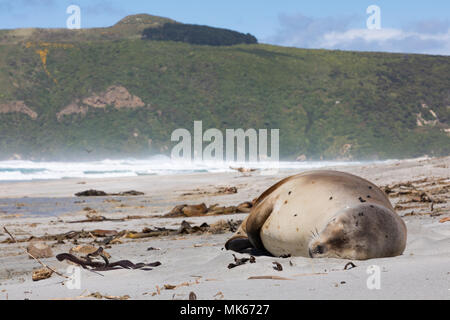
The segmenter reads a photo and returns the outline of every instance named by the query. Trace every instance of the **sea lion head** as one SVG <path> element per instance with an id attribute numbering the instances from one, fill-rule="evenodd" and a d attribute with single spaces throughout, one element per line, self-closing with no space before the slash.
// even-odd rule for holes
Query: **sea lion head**
<path id="1" fill-rule="evenodd" d="M 380 205 L 374 204 L 362 204 L 357 206 L 344 209 L 328 222 L 321 232 L 312 231 L 312 238 L 308 246 L 310 258 L 319 258 L 323 257 L 364 260 L 369 258 L 388 257 L 399 255 L 404 251 L 406 244 L 406 227 L 402 219 L 394 213 L 392 215 L 392 210 Z"/>

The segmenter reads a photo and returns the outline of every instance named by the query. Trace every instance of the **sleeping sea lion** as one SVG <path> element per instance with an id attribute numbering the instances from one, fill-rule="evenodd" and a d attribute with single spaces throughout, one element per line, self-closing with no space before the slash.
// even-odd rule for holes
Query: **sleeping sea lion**
<path id="1" fill-rule="evenodd" d="M 227 241 L 225 248 L 236 251 L 242 251 L 248 248 L 264 249 L 274 256 L 330 257 L 360 260 L 401 255 L 405 249 L 407 232 L 405 223 L 396 213 L 385 193 L 372 183 L 355 175 L 336 171 L 315 170 L 288 177 L 280 181 L 265 191 L 255 202 L 253 208 L 236 233 Z"/>

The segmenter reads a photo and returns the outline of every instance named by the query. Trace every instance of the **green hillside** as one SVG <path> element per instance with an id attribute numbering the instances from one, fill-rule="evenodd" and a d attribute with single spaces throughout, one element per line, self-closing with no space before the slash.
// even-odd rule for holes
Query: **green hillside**
<path id="1" fill-rule="evenodd" d="M 150 16 L 140 15 L 126 18 L 113 27 L 83 30 L 50 30 L 36 29 L 0 31 L 0 159 L 7 159 L 16 154 L 22 158 L 49 159 L 95 158 L 132 156 L 141 157 L 163 152 L 168 154 L 174 143 L 170 142 L 171 132 L 178 127 L 192 130 L 194 120 L 203 120 L 203 129 L 212 128 L 280 128 L 280 153 L 283 158 L 292 159 L 304 154 L 309 159 L 378 159 L 450 154 L 450 57 L 404 54 L 370 53 L 298 49 L 259 44 L 244 44 L 229 46 L 196 45 L 180 42 L 147 40 L 142 38 L 143 29 L 160 26 L 173 20 Z"/>

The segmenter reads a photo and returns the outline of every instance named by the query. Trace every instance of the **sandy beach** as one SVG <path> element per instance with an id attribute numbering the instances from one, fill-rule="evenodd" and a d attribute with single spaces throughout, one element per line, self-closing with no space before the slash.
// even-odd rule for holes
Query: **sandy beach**
<path id="1" fill-rule="evenodd" d="M 295 257 L 282 258 L 256 255 L 256 263 L 248 263 L 229 269 L 228 265 L 234 262 L 233 252 L 224 250 L 224 243 L 232 234 L 230 225 L 244 219 L 247 213 L 224 214 L 169 218 L 162 216 L 178 205 L 203 203 L 207 205 L 234 206 L 253 199 L 277 181 L 298 171 L 284 170 L 272 175 L 264 175 L 259 172 L 245 173 L 203 173 L 186 175 L 148 176 L 96 179 L 70 179 L 24 182 L 0 182 L 0 299 L 94 299 L 103 297 L 130 299 L 187 299 L 192 291 L 198 299 L 450 299 L 450 220 L 450 168 L 450 157 L 440 158 L 429 158 L 343 166 L 327 168 L 356 174 L 373 182 L 387 192 L 397 212 L 404 220 L 408 229 L 407 248 L 399 257 L 357 261 Z M 38 262 L 30 258 L 23 249 L 28 246 L 30 238 L 66 234 L 71 231 L 87 231 L 108 230 L 123 234 L 114 241 L 101 245 L 104 237 L 93 232 L 87 237 L 53 239 L 44 242 L 51 247 L 54 256 L 40 260 L 63 275 L 72 264 L 58 261 L 55 256 L 80 245 L 102 246 L 110 254 L 110 261 L 129 260 L 135 263 L 150 263 L 158 261 L 162 264 L 147 271 L 126 269 L 94 272 L 82 268 L 79 289 L 71 289 L 64 283 L 66 279 L 54 273 L 50 278 L 38 281 L 32 281 L 32 271 L 42 267 Z M 193 227 L 208 224 L 197 232 L 174 232 L 135 239 L 127 235 L 141 233 L 143 229 L 160 230 L 179 230 L 183 220 Z M 145 194 L 136 196 L 75 197 L 75 193 L 93 188 L 112 194 L 134 189 Z M 377 266 L 381 271 L 379 289 L 368 289 L 369 266 Z M 70 223 L 85 220 L 87 215 L 101 217 L 105 220 Z M 221 192 L 226 187 L 236 187 L 237 193 Z M 4 226 L 20 243 L 14 243 L 3 228 Z M 282 266 L 282 271 L 274 270 L 275 261 Z M 343 269 L 351 261 L 356 267 Z M 234 254 L 239 258 L 250 257 L 245 254 Z"/>

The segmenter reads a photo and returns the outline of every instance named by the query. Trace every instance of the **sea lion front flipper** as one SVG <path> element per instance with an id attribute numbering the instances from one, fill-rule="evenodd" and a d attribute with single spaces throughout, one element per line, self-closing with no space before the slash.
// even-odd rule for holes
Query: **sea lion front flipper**
<path id="1" fill-rule="evenodd" d="M 271 214 L 273 210 L 274 206 L 274 199 L 266 199 L 262 202 L 255 207 L 254 207 L 246 220 L 246 230 L 248 238 L 254 248 L 266 250 L 262 242 L 260 237 L 260 233 L 261 229 L 268 218 Z"/>
<path id="2" fill-rule="evenodd" d="M 247 221 L 249 216 L 247 216 L 241 224 L 236 232 L 225 244 L 225 248 L 228 250 L 236 251 L 237 252 L 241 252 L 248 248 L 252 248 L 253 247 L 248 238 L 246 228 Z"/>

